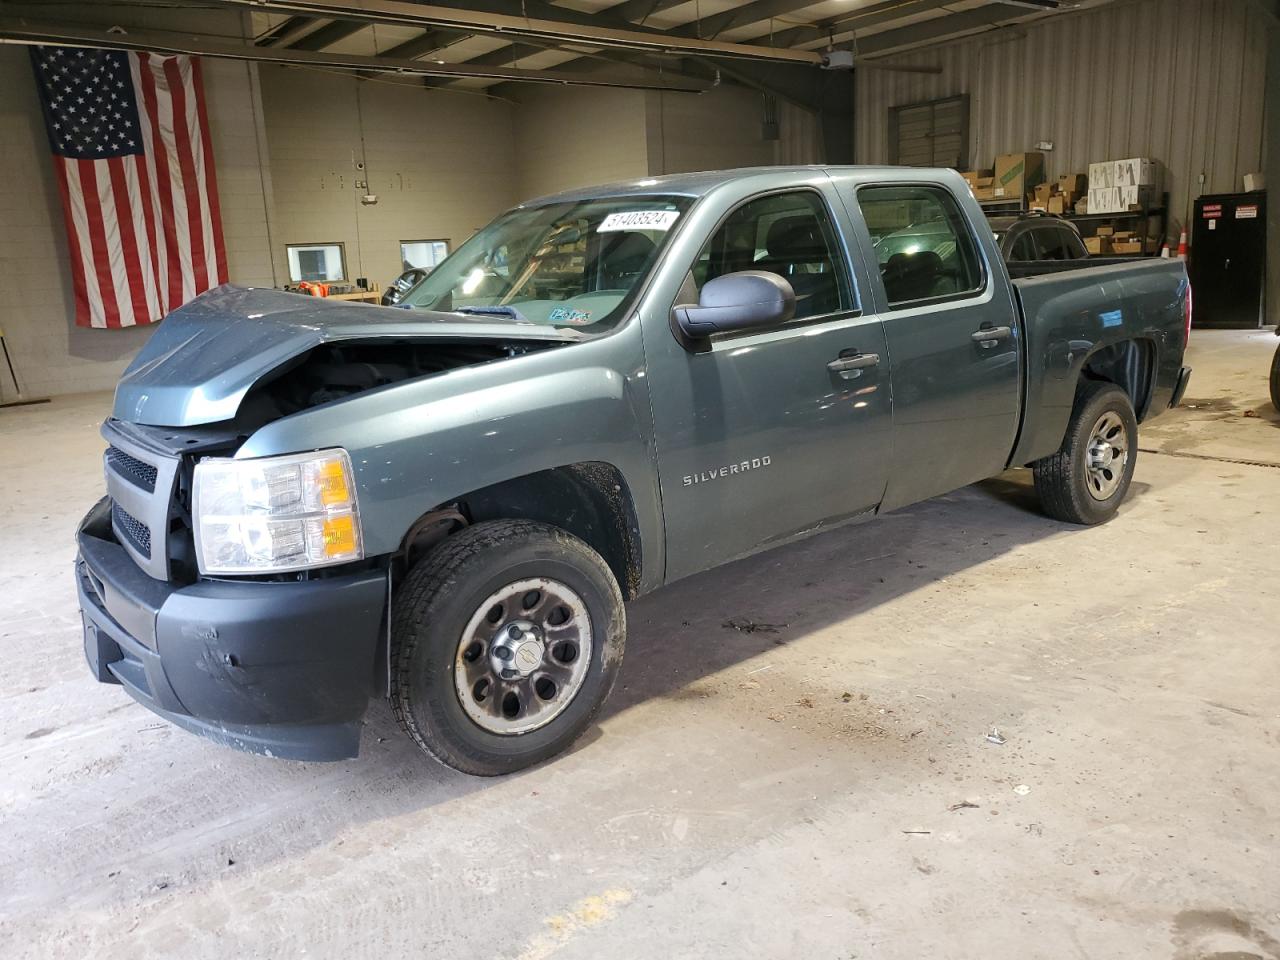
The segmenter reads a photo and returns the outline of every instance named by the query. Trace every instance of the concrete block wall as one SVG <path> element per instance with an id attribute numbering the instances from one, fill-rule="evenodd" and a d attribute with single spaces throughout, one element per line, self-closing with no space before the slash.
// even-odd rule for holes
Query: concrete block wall
<path id="1" fill-rule="evenodd" d="M 274 195 L 274 242 L 282 258 L 285 244 L 343 242 L 348 278 L 365 277 L 384 286 L 401 273 L 400 241 L 445 239 L 454 248 L 517 199 L 516 155 L 510 104 L 478 95 L 373 81 L 299 68 L 263 66 L 263 98 Z M 365 180 L 377 204 L 362 205 L 356 180 Z M 279 281 L 289 280 L 285 269 Z"/>
<path id="2" fill-rule="evenodd" d="M 525 200 L 579 186 L 643 177 L 649 174 L 645 104 L 645 92 L 601 87 L 575 87 L 531 86 L 519 93 L 519 105 L 515 111 L 515 139 L 519 156 L 518 199 Z"/>

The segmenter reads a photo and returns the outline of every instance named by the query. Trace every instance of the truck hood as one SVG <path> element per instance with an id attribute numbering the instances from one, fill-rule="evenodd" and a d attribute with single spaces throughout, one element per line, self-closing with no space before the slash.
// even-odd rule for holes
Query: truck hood
<path id="1" fill-rule="evenodd" d="M 252 385 L 294 358 L 328 342 L 396 340 L 454 342 L 580 341 L 585 335 L 569 329 L 485 318 L 336 301 L 275 290 L 223 285 L 200 296 L 167 316 L 122 376 L 115 392 L 113 418 L 141 424 L 178 427 L 214 423 L 232 419 Z"/>

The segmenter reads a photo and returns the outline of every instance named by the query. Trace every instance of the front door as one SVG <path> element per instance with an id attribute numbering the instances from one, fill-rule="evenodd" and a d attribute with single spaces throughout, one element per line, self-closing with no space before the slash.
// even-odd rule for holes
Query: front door
<path id="1" fill-rule="evenodd" d="M 699 286 L 716 277 L 740 270 L 767 270 L 788 278 L 797 294 L 796 318 L 775 329 L 720 336 L 702 344 L 682 345 L 671 331 L 657 322 L 644 329 L 667 542 L 667 580 L 674 580 L 817 527 L 875 509 L 885 488 L 890 452 L 890 406 L 886 344 L 879 318 L 860 314 L 843 244 L 826 195 L 811 188 L 762 195 L 737 207 L 722 222 L 691 267 L 679 302 L 696 302 Z"/>
<path id="2" fill-rule="evenodd" d="M 853 199 L 867 228 L 881 275 L 882 318 L 892 364 L 893 423 L 894 433 L 892 474 L 882 509 L 889 509 L 953 490 L 1002 471 L 1014 446 L 1020 413 L 1019 334 L 1014 305 L 1006 287 L 984 267 L 979 243 L 953 196 L 941 184 L 861 186 Z"/>

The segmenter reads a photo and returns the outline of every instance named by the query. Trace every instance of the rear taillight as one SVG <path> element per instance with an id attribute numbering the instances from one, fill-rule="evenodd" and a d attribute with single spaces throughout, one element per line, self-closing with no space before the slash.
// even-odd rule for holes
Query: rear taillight
<path id="1" fill-rule="evenodd" d="M 1184 309 L 1185 311 L 1185 329 L 1184 346 L 1189 345 L 1190 334 L 1192 325 L 1193 305 L 1193 301 L 1192 286 L 1188 280 L 1186 287 L 1186 293 Z"/>

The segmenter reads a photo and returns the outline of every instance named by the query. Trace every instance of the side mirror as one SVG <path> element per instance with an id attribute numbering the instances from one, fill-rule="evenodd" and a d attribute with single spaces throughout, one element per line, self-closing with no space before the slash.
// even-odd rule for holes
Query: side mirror
<path id="1" fill-rule="evenodd" d="M 698 305 L 682 305 L 674 308 L 677 323 L 688 337 L 700 339 L 719 333 L 774 326 L 787 322 L 794 316 L 796 303 L 793 288 L 785 278 L 773 273 L 753 270 L 731 273 L 709 281 L 702 287 Z"/>

